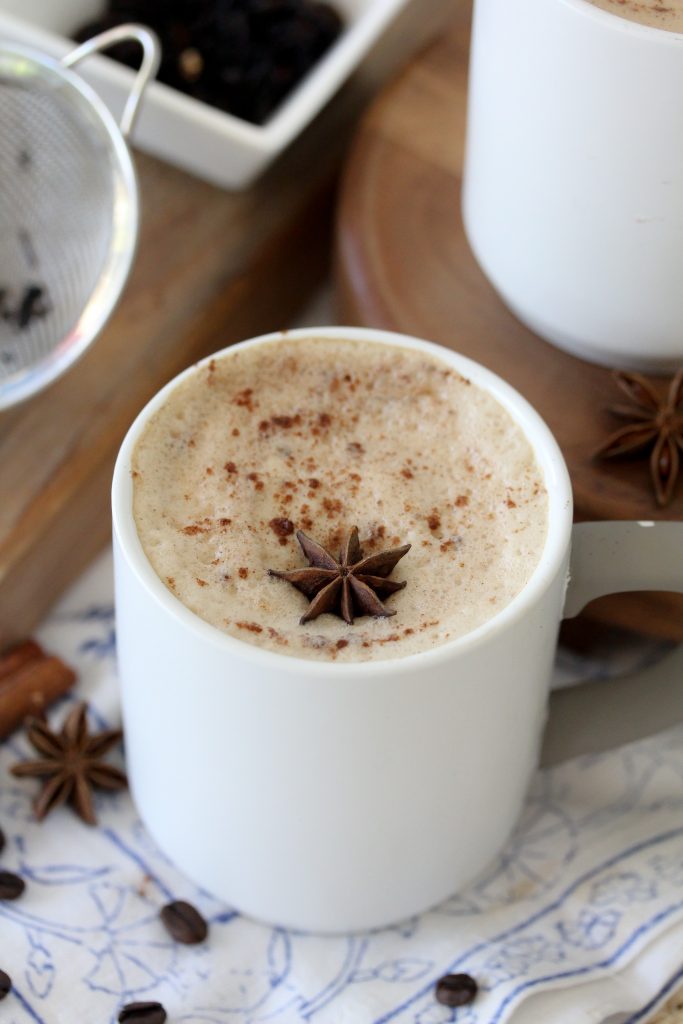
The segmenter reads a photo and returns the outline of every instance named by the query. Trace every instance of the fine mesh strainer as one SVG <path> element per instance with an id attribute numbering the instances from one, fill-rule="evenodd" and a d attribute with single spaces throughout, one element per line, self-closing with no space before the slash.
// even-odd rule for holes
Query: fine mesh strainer
<path id="1" fill-rule="evenodd" d="M 138 226 L 138 200 L 136 178 L 125 138 L 132 129 L 144 89 L 159 67 L 159 47 L 155 36 L 143 26 L 127 25 L 109 30 L 79 46 L 60 61 L 19 45 L 0 44 L 0 410 L 30 396 L 62 374 L 83 352 L 107 321 L 125 284 L 134 255 Z M 98 96 L 71 68 L 91 53 L 132 38 L 142 44 L 142 62 L 119 126 Z"/>

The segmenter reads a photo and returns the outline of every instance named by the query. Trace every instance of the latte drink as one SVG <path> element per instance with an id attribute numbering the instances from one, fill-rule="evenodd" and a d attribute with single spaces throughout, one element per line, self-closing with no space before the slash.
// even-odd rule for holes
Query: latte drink
<path id="1" fill-rule="evenodd" d="M 363 661 L 402 657 L 432 648 L 476 629 L 506 606 L 526 584 L 540 558 L 547 531 L 547 497 L 543 476 L 524 432 L 497 401 L 433 355 L 404 347 L 310 336 L 292 339 L 283 338 L 237 349 L 203 365 L 174 388 L 138 439 L 133 458 L 133 512 L 142 547 L 159 578 L 188 609 L 226 634 L 286 655 L 322 660 Z M 374 618 L 356 607 L 353 625 L 331 610 L 301 624 L 320 588 L 309 595 L 269 570 L 281 573 L 309 566 L 296 535 L 300 530 L 336 558 L 357 525 L 363 558 L 410 544 L 410 549 L 388 572 L 376 561 L 366 571 L 371 591 L 381 576 L 406 586 L 392 594 L 377 584 L 376 593 L 390 616 Z"/>
<path id="2" fill-rule="evenodd" d="M 674 32 L 683 32 L 683 0 L 587 0 L 593 5 L 623 18 L 648 26 Z"/>

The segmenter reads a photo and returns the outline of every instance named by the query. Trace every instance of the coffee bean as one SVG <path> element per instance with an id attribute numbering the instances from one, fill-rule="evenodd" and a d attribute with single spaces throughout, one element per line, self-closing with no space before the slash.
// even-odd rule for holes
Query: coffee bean
<path id="1" fill-rule="evenodd" d="M 13 900 L 18 898 L 23 892 L 25 888 L 25 882 L 17 875 L 8 871 L 0 871 L 0 900 Z"/>
<path id="2" fill-rule="evenodd" d="M 176 941 L 186 944 L 196 944 L 201 942 L 206 938 L 208 931 L 208 925 L 196 908 L 186 901 L 175 901 L 163 907 L 160 914 L 163 923 L 170 934 Z"/>
<path id="3" fill-rule="evenodd" d="M 436 984 L 435 996 L 437 1001 L 443 1005 L 453 1008 L 469 1004 L 475 999 L 478 989 L 476 981 L 470 976 L 466 974 L 449 974 L 442 977 Z"/>
<path id="4" fill-rule="evenodd" d="M 167 1019 L 167 1015 L 163 1006 L 158 1002 L 134 1002 L 124 1006 L 119 1013 L 118 1018 L 119 1024 L 163 1024 Z"/>
<path id="5" fill-rule="evenodd" d="M 8 974 L 0 969 L 0 1000 L 3 1000 L 7 996 L 11 989 L 12 985 L 11 980 Z"/>

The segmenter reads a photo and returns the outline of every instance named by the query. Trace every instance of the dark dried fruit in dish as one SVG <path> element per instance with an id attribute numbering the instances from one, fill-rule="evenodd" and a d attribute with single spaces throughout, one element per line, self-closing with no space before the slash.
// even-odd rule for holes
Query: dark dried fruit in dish
<path id="1" fill-rule="evenodd" d="M 343 26 L 341 17 L 330 4 L 316 0 L 172 0 L 166 3 L 156 0 L 110 0 L 107 11 L 99 19 L 81 27 L 76 34 L 77 41 L 82 41 L 110 27 L 132 21 L 142 22 L 154 29 L 160 38 L 162 53 L 159 80 L 206 103 L 254 123 L 263 123 L 320 58 L 340 34 Z M 109 50 L 110 56 L 134 68 L 139 64 L 139 51 L 136 43 L 122 43 Z"/>

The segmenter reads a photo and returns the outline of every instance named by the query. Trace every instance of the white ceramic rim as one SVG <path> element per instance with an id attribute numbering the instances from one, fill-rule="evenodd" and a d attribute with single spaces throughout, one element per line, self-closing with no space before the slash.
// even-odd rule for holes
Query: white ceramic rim
<path id="1" fill-rule="evenodd" d="M 113 115 L 94 89 L 75 72 L 63 65 L 60 60 L 27 45 L 3 40 L 0 44 L 0 55 L 18 56 L 44 68 L 61 84 L 66 84 L 78 94 L 98 118 L 110 146 L 112 166 L 115 170 L 115 186 L 113 194 L 111 243 L 102 272 L 80 316 L 67 335 L 58 341 L 50 353 L 32 365 L 0 380 L 0 410 L 26 400 L 58 379 L 79 359 L 97 338 L 118 304 L 130 272 L 137 248 L 139 219 L 138 185 L 135 171 L 128 146 Z"/>
<path id="2" fill-rule="evenodd" d="M 152 398 L 135 419 L 124 439 L 115 464 L 112 488 L 113 528 L 128 566 L 153 600 L 160 604 L 169 617 L 197 634 L 201 641 L 224 649 L 227 654 L 257 662 L 269 669 L 309 676 L 336 678 L 361 674 L 366 678 L 415 671 L 449 659 L 458 653 L 486 642 L 492 634 L 522 618 L 529 606 L 550 586 L 568 553 L 572 528 L 573 506 L 571 485 L 565 461 L 554 437 L 535 409 L 505 381 L 476 362 L 441 346 L 405 335 L 374 329 L 343 327 L 320 327 L 274 332 L 244 341 L 215 353 L 179 374 Z M 270 651 L 225 633 L 201 619 L 167 589 L 149 562 L 139 539 L 132 514 L 133 483 L 131 473 L 133 449 L 147 422 L 179 383 L 209 363 L 237 350 L 281 339 L 296 340 L 310 337 L 365 341 L 422 350 L 445 362 L 493 395 L 521 427 L 531 444 L 544 477 L 548 496 L 548 530 L 541 558 L 524 588 L 506 607 L 473 631 L 427 650 L 399 658 L 340 663 L 301 658 Z"/>
<path id="3" fill-rule="evenodd" d="M 566 6 L 572 8 L 585 17 L 594 19 L 598 22 L 632 35 L 643 35 L 649 37 L 651 42 L 657 42 L 663 45 L 674 45 L 680 47 L 683 37 L 683 33 L 675 32 L 655 26 L 649 26 L 621 17 L 617 14 L 597 7 L 588 0 L 559 0 Z"/>

